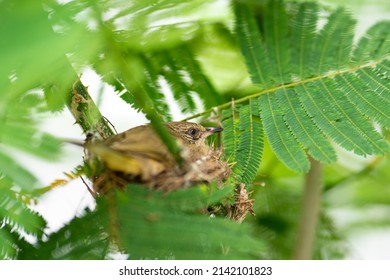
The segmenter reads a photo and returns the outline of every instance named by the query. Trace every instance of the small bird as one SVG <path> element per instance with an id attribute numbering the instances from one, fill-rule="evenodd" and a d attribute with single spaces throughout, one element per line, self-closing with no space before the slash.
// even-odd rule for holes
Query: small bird
<path id="1" fill-rule="evenodd" d="M 190 122 L 171 122 L 166 124 L 167 129 L 177 142 L 180 148 L 184 163 L 180 166 L 156 133 L 151 125 L 144 125 L 133 128 L 102 141 L 94 141 L 86 144 L 86 148 L 89 158 L 98 159 L 103 163 L 103 170 L 93 178 L 94 189 L 99 193 L 104 192 L 114 186 L 123 187 L 131 182 L 139 183 L 155 189 L 168 190 L 166 191 L 187 187 L 200 182 L 223 181 L 231 174 L 230 168 L 225 161 L 221 160 L 221 152 L 216 152 L 207 145 L 206 138 L 211 135 L 223 131 L 221 127 L 206 128 L 199 124 Z"/>

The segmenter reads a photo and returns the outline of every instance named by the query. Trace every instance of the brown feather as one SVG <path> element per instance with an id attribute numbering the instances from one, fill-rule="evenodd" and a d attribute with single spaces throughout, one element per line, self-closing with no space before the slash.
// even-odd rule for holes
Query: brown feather
<path id="1" fill-rule="evenodd" d="M 100 192 L 106 181 L 110 180 L 117 183 L 135 182 L 140 183 L 152 188 L 170 190 L 188 186 L 198 182 L 223 181 L 230 175 L 231 171 L 227 164 L 219 159 L 206 143 L 205 139 L 213 133 L 220 132 L 223 128 L 205 128 L 199 124 L 187 122 L 173 122 L 165 124 L 170 133 L 177 141 L 182 151 L 182 155 L 185 163 L 182 167 L 179 167 L 165 145 L 154 131 L 150 125 L 144 125 L 133 128 L 100 142 L 90 143 L 85 146 L 92 157 L 99 158 L 103 163 L 106 169 L 100 177 L 95 180 L 99 184 L 94 184 L 96 191 Z M 104 190 L 108 187 L 104 185 Z"/>

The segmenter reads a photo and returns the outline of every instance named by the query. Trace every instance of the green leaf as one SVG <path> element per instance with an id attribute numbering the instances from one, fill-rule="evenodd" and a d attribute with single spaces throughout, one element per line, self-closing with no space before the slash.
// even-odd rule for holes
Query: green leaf
<path id="1" fill-rule="evenodd" d="M 27 90 L 36 87 L 42 80 L 46 79 L 50 80 L 54 72 L 56 75 L 56 79 L 60 79 L 69 83 L 72 76 L 69 71 L 63 70 L 69 68 L 69 62 L 66 58 L 65 55 L 73 50 L 75 43 L 83 40 L 84 29 L 79 26 L 73 26 L 72 32 L 67 37 L 54 33 L 48 19 L 48 14 L 44 11 L 42 1 L 29 1 L 22 4 L 24 5 L 17 5 L 12 1 L 1 1 L 0 8 L 0 36 L 5 44 L 1 44 L 0 58 L 2 65 L 0 72 L 1 79 L 5 81 L 12 75 L 17 78 L 13 83 L 13 87 L 3 88 L 4 83 L 0 83 L 0 89 L 3 94 L 7 96 L 9 101 L 16 101 L 13 99 Z M 90 46 L 82 45 L 89 50 L 88 55 L 94 54 L 96 44 L 92 43 Z"/>
<path id="2" fill-rule="evenodd" d="M 122 243 L 131 259 L 231 259 L 248 259 L 258 257 L 262 249 L 262 243 L 247 234 L 247 227 L 225 219 L 215 218 L 183 212 L 166 201 L 161 193 L 149 191 L 143 188 L 129 185 L 125 193 L 118 192 L 116 209 L 118 210 L 118 221 L 121 226 L 120 235 Z"/>
<path id="3" fill-rule="evenodd" d="M 310 164 L 302 148 L 297 141 L 292 135 L 283 119 L 283 113 L 281 108 L 277 101 L 275 94 L 267 94 L 259 97 L 258 101 L 260 110 L 261 117 L 263 121 L 265 135 L 266 135 L 271 146 L 276 155 L 287 167 L 300 172 L 305 172 L 309 170 Z"/>
<path id="4" fill-rule="evenodd" d="M 390 103 L 377 94 L 358 78 L 358 76 L 351 74 L 347 74 L 336 77 L 336 81 L 340 88 L 343 88 L 343 91 L 348 92 L 347 96 L 352 103 L 356 106 L 361 113 L 367 116 L 377 122 L 381 125 L 385 127 L 390 128 L 390 116 L 388 113 L 388 108 L 390 108 Z"/>
<path id="5" fill-rule="evenodd" d="M 251 6 L 235 1 L 234 4 L 234 10 L 236 18 L 236 23 L 235 27 L 239 45 L 240 45 L 241 51 L 244 57 L 253 83 L 261 87 L 265 87 L 269 86 L 271 82 L 271 78 L 267 73 L 270 68 L 270 64 L 265 48 L 261 34 L 258 28 L 255 16 L 253 10 L 255 10 Z"/>
<path id="6" fill-rule="evenodd" d="M 45 241 L 41 240 L 32 246 L 25 245 L 20 250 L 17 258 L 30 260 L 34 259 L 43 260 L 74 260 L 97 259 L 107 259 L 108 257 L 110 243 L 106 231 L 108 227 L 107 223 L 108 219 L 107 214 L 107 209 L 104 205 L 99 204 L 98 209 L 92 212 L 88 210 L 83 213 L 82 217 L 76 217 L 66 225 L 56 232 L 49 235 Z"/>
<path id="7" fill-rule="evenodd" d="M 349 62 L 350 53 L 352 46 L 353 33 L 352 32 L 356 21 L 351 18 L 350 14 L 346 12 L 344 8 L 339 8 L 330 15 L 327 23 L 318 34 L 314 43 L 317 48 L 313 48 L 311 61 L 312 65 L 311 67 L 315 74 L 319 75 L 331 71 L 340 70 L 347 66 Z"/>
<path id="8" fill-rule="evenodd" d="M 314 158 L 322 162 L 331 163 L 337 160 L 336 152 L 310 118 L 306 116 L 306 113 L 299 100 L 298 95 L 293 89 L 281 89 L 276 92 L 276 94 L 279 104 L 284 113 L 284 120 L 298 141 L 307 149 L 309 154 Z"/>
<path id="9" fill-rule="evenodd" d="M 327 97 L 331 90 L 324 84 L 315 83 L 297 87 L 297 91 L 303 93 L 299 95 L 300 99 L 306 110 L 316 124 L 327 136 L 347 150 L 351 150 L 358 154 L 362 155 L 366 154 L 366 150 L 372 149 L 359 132 L 353 127 L 349 121 L 344 119 L 342 113 L 340 112 L 334 107 L 328 106 L 329 102 Z"/>
<path id="10" fill-rule="evenodd" d="M 264 145 L 263 140 L 263 128 L 259 116 L 260 116 L 258 107 L 255 102 L 249 102 L 251 104 L 241 107 L 239 112 L 240 118 L 240 140 L 237 149 L 236 165 L 233 168 L 233 172 L 241 175 L 241 182 L 245 184 L 250 184 L 256 176 L 260 164 Z"/>
<path id="11" fill-rule="evenodd" d="M 160 258 L 171 258 L 182 259 L 197 258 L 208 259 L 213 258 L 232 259 L 236 257 L 245 258 L 259 254 L 252 248 L 262 248 L 262 243 L 249 236 L 245 236 L 247 229 L 235 223 L 226 221 L 222 219 L 212 219 L 204 215 L 195 212 L 230 195 L 233 189 L 233 185 L 222 189 L 202 186 L 182 190 L 166 194 L 148 190 L 141 186 L 129 186 L 126 193 L 118 192 L 116 198 L 107 196 L 98 199 L 96 209 L 92 211 L 86 210 L 81 216 L 76 218 L 56 232 L 49 235 L 45 241 L 41 240 L 34 245 L 22 244 L 19 249 L 18 259 L 109 259 L 112 253 L 118 254 L 117 248 L 110 241 L 117 233 L 124 250 L 131 259 Z M 228 244 L 225 249 L 222 244 Z"/>
<path id="12" fill-rule="evenodd" d="M 190 89 L 196 93 L 202 101 L 206 110 L 222 103 L 222 99 L 218 92 L 215 89 L 201 68 L 193 53 L 187 45 L 184 45 L 176 49 L 171 53 L 176 57 L 176 61 L 188 74 L 191 79 L 190 84 Z"/>
<path id="13" fill-rule="evenodd" d="M 164 199 L 166 199 L 168 204 L 176 209 L 186 211 L 190 211 L 196 209 L 206 208 L 211 205 L 219 202 L 233 193 L 234 189 L 233 185 L 226 184 L 221 188 L 214 184 L 209 185 L 202 185 L 194 187 L 187 189 L 180 189 L 167 195 Z"/>
<path id="14" fill-rule="evenodd" d="M 365 149 L 367 154 L 382 154 L 386 152 L 387 148 L 387 143 L 383 138 L 364 117 L 359 111 L 355 109 L 345 96 L 347 93 L 341 90 L 341 86 L 335 83 L 334 84 L 334 80 L 326 80 L 321 81 L 322 92 L 327 94 L 326 99 L 330 100 L 333 103 L 336 110 L 340 115 L 341 119 L 335 119 L 336 122 L 342 121 L 347 123 L 350 128 L 356 131 L 356 135 L 358 134 L 364 137 L 367 145 Z M 356 138 L 355 141 L 359 141 Z"/>
<path id="15" fill-rule="evenodd" d="M 190 88 L 188 84 L 185 80 L 185 74 L 181 68 L 177 60 L 181 57 L 173 55 L 173 52 L 167 52 L 162 55 L 162 60 L 165 65 L 164 69 L 163 74 L 169 85 L 173 93 L 173 96 L 180 106 L 182 113 L 193 113 L 196 109 L 196 105 L 191 92 Z"/>
<path id="16" fill-rule="evenodd" d="M 268 1 L 264 11 L 263 23 L 265 40 L 265 45 L 267 56 L 270 61 L 276 63 L 269 63 L 270 67 L 267 74 L 272 77 L 275 84 L 283 84 L 290 81 L 289 64 L 290 55 L 289 48 L 284 47 L 288 44 L 288 19 L 285 10 L 284 4 L 279 0 Z"/>
<path id="17" fill-rule="evenodd" d="M 10 122 L 0 124 L 0 131 L 2 143 L 16 148 L 40 157 L 51 160 L 55 160 L 59 156 L 60 148 L 60 142 L 54 137 L 46 133 L 41 133 L 35 128 L 31 126 L 26 125 L 20 122 L 16 123 Z"/>
<path id="18" fill-rule="evenodd" d="M 385 75 L 386 72 L 379 71 L 381 70 L 379 65 L 378 64 L 379 67 L 373 68 L 375 69 L 369 68 L 363 68 L 361 69 L 357 72 L 359 77 L 362 81 L 364 83 L 368 85 L 373 91 L 384 99 L 388 102 L 390 102 L 390 84 L 389 86 L 390 77 Z M 383 65 L 386 65 L 386 60 L 385 62 L 384 60 Z"/>
<path id="19" fill-rule="evenodd" d="M 241 102 L 258 99 L 265 133 L 272 148 L 278 158 L 294 171 L 303 172 L 308 170 L 309 164 L 303 148 L 314 158 L 325 163 L 333 163 L 337 158 L 330 142 L 335 142 L 343 148 L 354 152 L 359 155 L 381 155 L 389 152 L 389 145 L 382 135 L 374 128 L 373 121 L 388 127 L 390 115 L 388 110 L 390 99 L 389 73 L 390 72 L 388 34 L 384 31 L 390 28 L 390 22 L 383 22 L 369 29 L 368 33 L 353 51 L 353 32 L 355 21 L 345 9 L 341 8 L 335 10 L 325 17 L 327 21 L 322 29 L 317 30 L 319 7 L 312 3 L 290 3 L 286 5 L 279 1 L 266 1 L 253 3 L 249 1 L 237 1 L 234 5 L 237 38 L 253 84 L 262 86 L 262 90 L 239 100 Z M 233 122 L 225 119 L 225 128 L 231 135 Z M 231 150 L 233 142 L 227 139 L 228 147 L 227 151 Z"/>
<path id="20" fill-rule="evenodd" d="M 105 3 L 105 8 L 118 11 L 116 14 L 109 19 L 109 24 L 116 26 L 116 22 L 120 21 L 123 29 L 116 33 L 116 39 L 125 43 L 128 48 L 138 51 L 152 51 L 174 48 L 186 41 L 191 40 L 201 32 L 201 25 L 204 21 L 209 22 L 217 22 L 226 20 L 227 9 L 222 15 L 220 11 L 212 8 L 216 1 L 204 0 L 190 1 L 165 0 L 161 1 L 142 1 L 123 5 L 123 2 L 110 2 L 108 8 Z"/>
<path id="21" fill-rule="evenodd" d="M 306 2 L 296 7 L 298 11 L 292 19 L 291 26 L 292 31 L 291 40 L 291 52 L 290 61 L 291 73 L 301 79 L 305 78 L 310 76 L 311 72 L 309 67 L 307 67 L 310 63 L 311 58 L 308 54 L 312 52 L 313 45 L 312 41 L 316 31 L 316 25 L 318 18 L 318 7 L 316 3 L 312 2 Z"/>
<path id="22" fill-rule="evenodd" d="M 146 72 L 145 85 L 147 87 L 147 91 L 150 95 L 150 99 L 153 103 L 155 109 L 161 117 L 165 122 L 172 121 L 172 116 L 171 116 L 165 95 L 163 92 L 159 83 L 159 73 L 151 58 L 142 57 Z"/>
<path id="23" fill-rule="evenodd" d="M 243 106 L 238 109 L 230 108 L 222 112 L 223 125 L 224 129 L 223 136 L 223 140 L 226 160 L 233 164 L 232 170 L 236 177 L 236 180 L 245 184 L 250 184 L 256 175 L 259 167 L 260 166 L 264 143 L 263 142 L 263 129 L 258 107 L 256 103 L 251 101 L 249 105 Z"/>
<path id="24" fill-rule="evenodd" d="M 235 108 L 230 108 L 223 111 L 222 114 L 222 122 L 224 130 L 222 136 L 223 136 L 223 140 L 225 153 L 225 157 L 228 162 L 232 163 L 236 162 L 238 148 L 240 136 L 240 122 L 238 117 L 238 113 Z"/>
<path id="25" fill-rule="evenodd" d="M 0 218 L 7 224 L 11 227 L 14 228 L 20 229 L 27 233 L 32 234 L 39 237 L 43 234 L 43 230 L 46 225 L 45 221 L 40 215 L 26 207 L 25 202 L 24 204 L 18 196 L 12 191 L 8 189 L 0 189 Z"/>
<path id="26" fill-rule="evenodd" d="M 17 250 L 16 246 L 15 245 L 16 240 L 15 240 L 13 235 L 10 232 L 9 227 L 3 227 L 3 225 L 0 229 L 0 258 L 1 260 L 12 259 L 16 256 Z"/>
<path id="27" fill-rule="evenodd" d="M 369 62 L 373 60 L 379 60 L 383 57 L 389 55 L 390 50 L 389 41 L 389 21 L 386 21 L 377 23 L 368 30 L 365 36 L 362 37 L 359 42 L 353 53 L 353 61 L 358 65 Z"/>
<path id="28" fill-rule="evenodd" d="M 13 159 L 4 153 L 0 152 L 0 169 L 1 173 L 10 178 L 14 181 L 14 183 L 22 188 L 27 192 L 31 192 L 37 184 L 37 180 L 33 174 L 32 174 L 19 164 Z"/>

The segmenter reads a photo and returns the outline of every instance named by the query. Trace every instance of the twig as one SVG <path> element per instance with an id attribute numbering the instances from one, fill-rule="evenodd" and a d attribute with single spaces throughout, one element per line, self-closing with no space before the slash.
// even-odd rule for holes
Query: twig
<path id="1" fill-rule="evenodd" d="M 92 197 L 96 199 L 97 195 L 89 186 L 86 182 L 84 178 L 81 176 L 80 177 L 82 181 L 86 187 L 88 191 L 91 195 Z"/>

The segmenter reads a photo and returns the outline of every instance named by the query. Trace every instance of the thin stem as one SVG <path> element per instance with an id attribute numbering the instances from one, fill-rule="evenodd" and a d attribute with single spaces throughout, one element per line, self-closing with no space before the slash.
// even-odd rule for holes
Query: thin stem
<path id="1" fill-rule="evenodd" d="M 313 258 L 313 250 L 316 231 L 320 211 L 323 174 L 323 168 L 320 162 L 310 158 L 311 168 L 305 177 L 305 182 L 300 217 L 298 226 L 297 239 L 293 253 L 293 259 L 302 260 Z"/>

